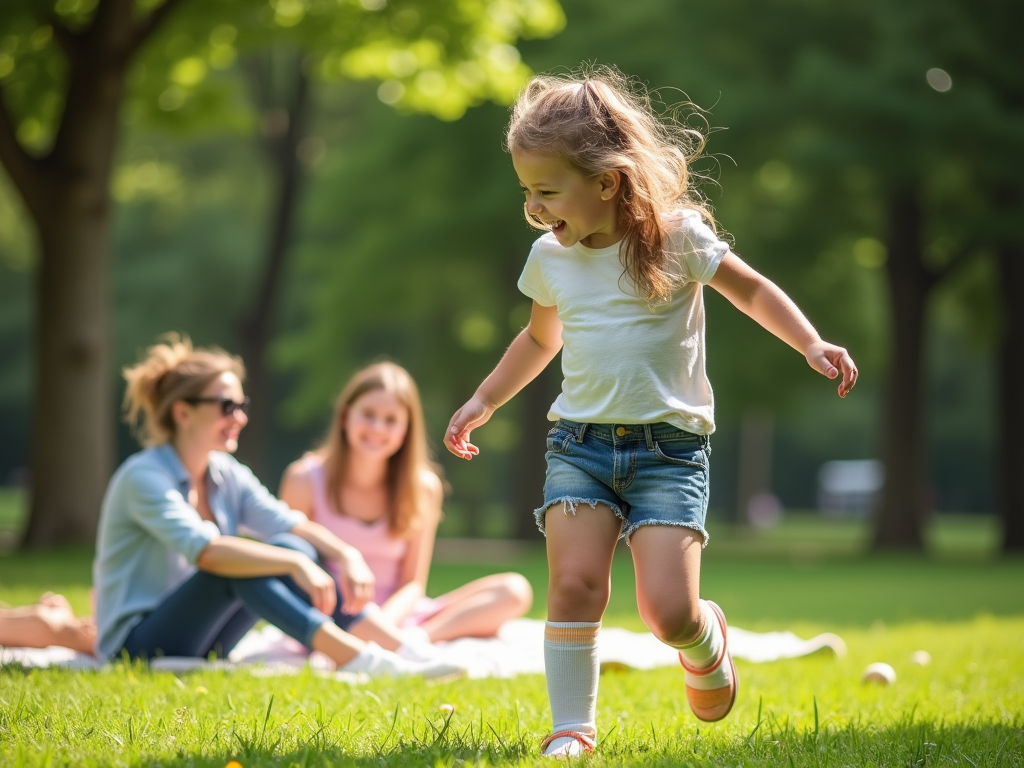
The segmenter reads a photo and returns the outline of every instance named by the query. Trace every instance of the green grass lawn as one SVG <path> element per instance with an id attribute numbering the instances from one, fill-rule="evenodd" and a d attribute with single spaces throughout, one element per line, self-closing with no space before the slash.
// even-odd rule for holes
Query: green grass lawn
<path id="1" fill-rule="evenodd" d="M 1024 766 L 1024 561 L 985 558 L 995 538 L 989 521 L 950 519 L 931 534 L 932 557 L 866 557 L 860 554 L 864 531 L 853 524 L 828 525 L 799 516 L 764 534 L 714 529 L 703 567 L 703 592 L 721 603 L 735 625 L 760 630 L 790 628 L 804 635 L 833 630 L 845 638 L 851 653 L 843 660 L 821 657 L 759 665 L 738 662 L 742 690 L 733 714 L 721 724 L 701 724 L 688 712 L 678 669 L 603 675 L 598 709 L 601 747 L 588 765 L 695 766 Z M 243 766 L 372 766 L 541 765 L 536 748 L 550 725 L 542 676 L 435 684 L 418 681 L 378 681 L 354 687 L 310 674 L 268 678 L 245 672 L 200 672 L 176 675 L 120 665 L 98 672 L 0 670 L 0 766 L 223 766 L 235 759 Z M 90 552 L 72 551 L 0 557 L 0 599 L 12 604 L 31 601 L 47 588 L 63 591 L 81 611 L 88 608 Z M 438 562 L 429 589 L 434 594 L 499 567 L 521 570 L 532 580 L 539 598 L 532 614 L 541 618 L 546 577 L 542 550 L 528 549 L 497 564 Z M 604 623 L 638 629 L 631 566 L 625 550 L 615 563 L 612 602 Z M 871 661 L 887 661 L 897 669 L 898 683 L 888 688 L 861 685 L 860 672 Z M 917 668 L 908 658 L 918 648 L 931 652 L 933 664 Z M 444 703 L 456 707 L 450 716 L 440 709 Z"/>

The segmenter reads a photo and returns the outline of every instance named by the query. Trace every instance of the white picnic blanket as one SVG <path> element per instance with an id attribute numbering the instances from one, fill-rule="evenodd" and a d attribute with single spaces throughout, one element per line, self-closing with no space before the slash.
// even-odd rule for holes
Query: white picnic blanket
<path id="1" fill-rule="evenodd" d="M 471 678 L 501 677 L 544 672 L 543 645 L 544 621 L 520 619 L 505 623 L 497 637 L 486 639 L 467 638 L 439 644 L 444 654 L 467 668 Z M 202 659 L 167 657 L 151 660 L 150 668 L 177 671 L 204 668 L 253 668 L 261 674 L 288 674 L 308 665 L 318 672 L 330 673 L 335 668 L 331 660 L 319 653 L 307 654 L 303 646 L 273 626 L 265 625 L 248 632 L 226 661 L 213 662 Z M 729 641 L 733 657 L 753 662 L 765 662 L 804 656 L 821 651 L 837 656 L 845 656 L 846 646 L 839 636 L 827 633 L 805 640 L 788 631 L 757 633 L 730 626 Z M 678 664 L 677 652 L 657 640 L 652 634 L 605 626 L 599 633 L 598 654 L 602 669 L 647 669 Z M 0 647 L 0 664 L 17 664 L 28 667 L 58 666 L 75 669 L 93 669 L 103 665 L 95 657 L 54 646 L 44 649 Z"/>

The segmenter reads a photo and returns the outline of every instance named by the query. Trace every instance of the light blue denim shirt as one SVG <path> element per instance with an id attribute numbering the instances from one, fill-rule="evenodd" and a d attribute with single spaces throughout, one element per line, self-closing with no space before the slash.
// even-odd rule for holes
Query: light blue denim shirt
<path id="1" fill-rule="evenodd" d="M 133 627 L 196 571 L 195 562 L 202 550 L 219 535 L 247 535 L 261 540 L 289 530 L 306 518 L 270 494 L 249 469 L 226 453 L 211 453 L 208 474 L 209 506 L 217 522 L 203 520 L 186 499 L 193 483 L 173 446 L 167 443 L 138 452 L 127 459 L 112 476 L 102 504 L 93 572 L 96 604 L 97 656 L 105 659 L 117 655 Z"/>

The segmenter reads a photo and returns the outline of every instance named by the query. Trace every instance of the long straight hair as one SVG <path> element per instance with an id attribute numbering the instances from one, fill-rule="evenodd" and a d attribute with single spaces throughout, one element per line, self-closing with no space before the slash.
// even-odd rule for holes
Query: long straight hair
<path id="1" fill-rule="evenodd" d="M 358 371 L 348 382 L 337 399 L 329 431 L 315 454 L 323 458 L 325 473 L 327 498 L 333 508 L 344 515 L 341 503 L 341 488 L 344 483 L 349 447 L 344 428 L 346 416 L 353 404 L 362 396 L 373 391 L 385 391 L 392 395 L 405 407 L 408 417 L 408 428 L 401 447 L 389 459 L 386 479 L 388 495 L 388 528 L 392 536 L 398 538 L 407 537 L 420 526 L 428 508 L 425 478 L 427 472 L 440 476 L 440 468 L 430 458 L 421 401 L 417 386 L 409 373 L 399 365 L 389 362 L 379 362 Z"/>
<path id="2" fill-rule="evenodd" d="M 611 67 L 598 67 L 564 76 L 550 75 L 535 76 L 524 88 L 514 105 L 506 139 L 507 150 L 547 153 L 560 157 L 588 178 L 613 169 L 622 175 L 622 189 L 619 199 L 619 221 L 625 231 L 620 254 L 625 274 L 649 301 L 668 300 L 678 281 L 677 269 L 671 264 L 663 224 L 667 216 L 685 207 L 697 211 L 710 226 L 716 227 L 710 209 L 690 183 L 690 164 L 703 152 L 705 136 L 670 114 L 659 117 L 654 112 L 648 92 Z M 527 222 L 539 229 L 550 228 L 527 213 Z"/>

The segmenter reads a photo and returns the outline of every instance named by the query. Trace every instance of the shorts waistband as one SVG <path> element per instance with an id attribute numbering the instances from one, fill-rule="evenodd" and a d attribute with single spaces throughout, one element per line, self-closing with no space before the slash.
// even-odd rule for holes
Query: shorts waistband
<path id="1" fill-rule="evenodd" d="M 645 442 L 648 448 L 653 450 L 654 443 L 659 440 L 686 440 L 698 443 L 703 447 L 709 447 L 709 436 L 693 433 L 666 422 L 660 422 L 644 424 L 626 424 L 582 423 L 560 418 L 556 423 L 558 427 L 570 432 L 577 443 L 582 442 L 586 434 L 598 439 L 612 443 L 637 442 Z"/>

